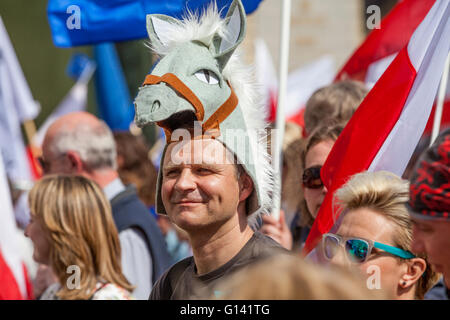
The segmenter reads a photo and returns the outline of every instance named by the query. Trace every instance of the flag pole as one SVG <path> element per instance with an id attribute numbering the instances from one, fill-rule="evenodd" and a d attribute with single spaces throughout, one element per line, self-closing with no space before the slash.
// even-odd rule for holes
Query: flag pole
<path id="1" fill-rule="evenodd" d="M 40 167 L 37 162 L 37 157 L 41 156 L 42 152 L 41 148 L 33 144 L 33 139 L 37 132 L 37 128 L 34 119 L 29 119 L 22 122 L 23 129 L 25 133 L 25 137 L 28 152 L 30 153 L 31 157 L 30 161 L 32 161 L 31 166 L 32 175 L 34 179 L 38 178 L 42 175 L 42 171 Z M 30 184 L 27 188 L 31 188 L 33 184 Z"/>
<path id="2" fill-rule="evenodd" d="M 33 137 L 36 133 L 36 126 L 34 120 L 30 120 L 26 120 L 23 122 L 24 130 L 29 144 L 31 142 Z"/>
<path id="3" fill-rule="evenodd" d="M 278 94 L 277 110 L 276 112 L 275 141 L 273 151 L 273 161 L 275 177 L 274 196 L 272 215 L 275 219 L 279 220 L 279 214 L 281 203 L 281 196 L 282 152 L 282 145 L 284 134 L 285 118 L 284 109 L 286 93 L 288 70 L 289 50 L 290 27 L 291 5 L 291 0 L 283 0 L 282 4 L 281 21 L 280 57 L 280 68 Z"/>
<path id="4" fill-rule="evenodd" d="M 446 94 L 447 84 L 448 77 L 449 73 L 450 53 L 449 53 L 445 62 L 444 70 L 442 75 L 439 89 L 438 94 L 438 98 L 435 111 L 432 132 L 430 142 L 430 147 L 437 137 L 439 133 L 441 120 L 442 116 L 444 100 Z"/>

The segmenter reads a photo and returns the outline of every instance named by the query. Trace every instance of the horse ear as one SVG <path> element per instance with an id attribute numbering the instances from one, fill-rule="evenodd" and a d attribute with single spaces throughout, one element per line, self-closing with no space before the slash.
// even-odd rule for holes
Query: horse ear
<path id="1" fill-rule="evenodd" d="M 213 49 L 215 52 L 215 57 L 221 70 L 225 67 L 229 59 L 237 47 L 244 39 L 246 28 L 246 17 L 244 8 L 240 0 L 234 0 L 230 6 L 226 16 L 226 25 L 225 36 L 221 37 L 217 33 L 214 37 L 213 44 Z"/>
<path id="2" fill-rule="evenodd" d="M 158 44 L 165 45 L 168 43 L 168 39 L 167 35 L 172 33 L 166 31 L 170 30 L 171 26 L 175 24 L 179 24 L 177 20 L 169 16 L 160 14 L 148 14 L 146 17 L 147 31 L 151 42 L 154 46 Z"/>

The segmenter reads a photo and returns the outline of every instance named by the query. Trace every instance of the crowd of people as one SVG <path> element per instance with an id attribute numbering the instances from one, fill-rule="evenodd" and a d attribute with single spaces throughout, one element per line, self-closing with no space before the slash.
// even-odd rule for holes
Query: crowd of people
<path id="1" fill-rule="evenodd" d="M 88 112 L 73 112 L 60 117 L 47 129 L 39 158 L 43 176 L 28 193 L 29 222 L 18 221 L 33 244 L 33 258 L 38 268 L 33 278 L 35 298 L 43 300 L 170 299 L 448 299 L 450 290 L 450 128 L 443 128 L 440 135 L 429 148 L 413 156 L 403 177 L 384 171 L 365 171 L 354 174 L 333 194 L 333 227 L 321 236 L 319 243 L 309 255 L 302 254 L 329 192 L 323 180 L 322 169 L 348 122 L 368 93 L 363 83 L 351 80 L 339 81 L 318 90 L 308 100 L 304 115 L 304 128 L 287 123 L 283 153 L 281 197 L 274 193 L 277 187 L 267 141 L 269 137 L 264 115 L 258 108 L 260 101 L 252 85 L 248 71 L 233 54 L 245 35 L 245 15 L 242 3 L 236 1 L 230 6 L 227 20 L 222 20 L 213 7 L 200 19 L 192 15 L 181 23 L 170 17 L 155 14 L 146 20 L 153 51 L 163 57 L 145 80 L 135 100 L 135 123 L 141 127 L 153 122 L 163 128 L 167 139 L 156 169 L 149 155 L 150 149 L 144 137 L 126 132 L 112 132 L 105 122 Z M 274 201 L 281 201 L 281 212 L 269 212 Z M 183 72 L 187 69 L 196 71 L 189 79 Z M 239 133 L 238 137 L 229 135 L 228 130 Z"/>
<path id="2" fill-rule="evenodd" d="M 158 172 L 149 157 L 150 148 L 142 135 L 134 135 L 129 132 L 112 132 L 101 120 L 86 112 L 73 113 L 57 119 L 47 131 L 40 160 L 44 175 L 28 193 L 30 220 L 24 232 L 33 242 L 33 258 L 39 266 L 33 282 L 36 299 L 195 299 L 447 299 L 450 285 L 449 197 L 445 192 L 450 180 L 450 130 L 444 130 L 434 144 L 422 153 L 411 172 L 410 181 L 388 172 L 362 172 L 353 176 L 334 196 L 340 213 L 332 230 L 323 236 L 317 248 L 319 259 L 313 261 L 301 256 L 301 250 L 327 191 L 321 179 L 320 170 L 339 135 L 366 92 L 355 81 L 346 81 L 319 90 L 311 97 L 307 107 L 308 117 L 315 118 L 314 110 L 322 112 L 321 106 L 334 103 L 341 111 L 327 112 L 304 137 L 301 130 L 287 130 L 283 171 L 282 208 L 279 220 L 268 214 L 262 215 L 262 223 L 249 225 L 249 197 L 254 191 L 254 182 L 241 165 L 233 163 L 233 156 L 223 144 L 213 139 L 190 140 L 169 144 L 161 163 L 162 181 L 158 182 Z M 225 151 L 229 160 L 222 164 L 211 164 L 203 153 L 202 163 L 192 165 L 175 161 L 176 151 L 191 150 L 187 158 L 193 159 L 207 148 Z M 166 214 L 156 214 L 155 203 L 158 193 Z M 79 278 L 71 278 L 68 268 L 79 271 Z M 204 148 L 194 148 L 195 143 L 201 143 Z M 181 143 L 185 148 L 176 148 Z"/>

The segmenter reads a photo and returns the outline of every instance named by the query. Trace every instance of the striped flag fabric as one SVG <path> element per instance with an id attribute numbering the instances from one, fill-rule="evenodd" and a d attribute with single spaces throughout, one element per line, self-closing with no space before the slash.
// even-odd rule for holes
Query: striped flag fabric
<path id="1" fill-rule="evenodd" d="M 343 80 L 349 78 L 365 82 L 373 85 L 376 75 L 380 76 L 394 58 L 397 53 L 407 44 L 413 32 L 422 21 L 436 0 L 402 0 L 384 17 L 380 24 L 380 28 L 372 30 L 363 43 L 357 48 L 353 54 L 337 74 L 335 80 Z"/>
<path id="2" fill-rule="evenodd" d="M 356 80 L 363 81 L 367 88 L 371 89 L 394 59 L 398 53 L 408 42 L 412 34 L 436 0 L 402 0 L 397 3 L 381 22 L 380 29 L 374 29 L 367 37 L 364 41 L 355 51 L 336 76 L 335 81 L 337 81 L 349 78 Z M 447 89 L 441 122 L 441 126 L 445 127 L 450 125 L 450 90 Z M 424 132 L 424 136 L 430 135 L 432 129 L 435 106 L 433 106 L 432 113 Z"/>
<path id="3" fill-rule="evenodd" d="M 32 299 L 32 289 L 31 284 L 28 278 L 26 268 L 22 260 L 18 246 L 17 231 L 8 183 L 1 153 L 0 154 L 0 202 L 2 205 L 2 209 L 0 212 L 0 300 L 15 300 Z"/>
<path id="4" fill-rule="evenodd" d="M 450 2 L 446 0 L 437 0 L 412 35 L 408 43 L 399 53 L 363 101 L 335 143 L 321 171 L 321 176 L 328 191 L 303 249 L 304 254 L 310 253 L 320 241 L 322 235 L 333 227 L 335 220 L 333 204 L 333 195 L 352 175 L 366 170 L 371 171 L 385 170 L 401 176 L 424 130 L 431 111 L 450 46 Z"/>

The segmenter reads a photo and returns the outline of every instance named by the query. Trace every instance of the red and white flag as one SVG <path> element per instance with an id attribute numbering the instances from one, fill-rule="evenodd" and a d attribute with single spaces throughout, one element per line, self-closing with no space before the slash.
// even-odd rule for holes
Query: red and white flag
<path id="1" fill-rule="evenodd" d="M 18 231 L 16 226 L 9 188 L 7 181 L 6 174 L 1 153 L 0 154 L 0 202 L 2 206 L 2 210 L 0 210 L 0 300 L 19 300 L 32 298 L 32 289 L 31 284 L 28 278 L 26 268 L 21 256 L 19 246 Z"/>
<path id="2" fill-rule="evenodd" d="M 413 32 L 422 21 L 436 0 L 403 0 L 398 3 L 380 23 L 380 28 L 372 30 L 363 43 L 358 47 L 350 58 L 336 76 L 335 80 L 341 80 L 349 78 L 356 80 L 368 82 L 367 80 L 373 81 L 372 86 L 377 79 L 376 74 L 381 75 L 396 55 L 408 42 Z M 370 75 L 367 74 L 371 71 Z"/>
<path id="3" fill-rule="evenodd" d="M 363 81 L 367 88 L 371 89 L 394 59 L 398 53 L 408 42 L 412 34 L 435 2 L 435 0 L 400 0 L 381 22 L 380 29 L 374 29 L 367 37 L 364 41 L 355 51 L 336 76 L 335 81 L 351 78 L 355 80 Z M 448 88 L 446 93 L 441 122 L 443 127 L 450 125 L 450 91 Z M 432 113 L 423 134 L 428 136 L 432 130 L 435 106 L 433 106 Z"/>
<path id="4" fill-rule="evenodd" d="M 315 248 L 324 233 L 328 232 L 334 225 L 332 200 L 334 194 L 352 175 L 366 170 L 371 171 L 387 170 L 401 176 L 423 132 L 429 117 L 450 48 L 450 2 L 446 0 L 437 0 L 414 32 L 406 46 L 399 53 L 363 101 L 335 143 L 321 171 L 321 176 L 328 190 L 304 247 L 305 255 Z"/>

